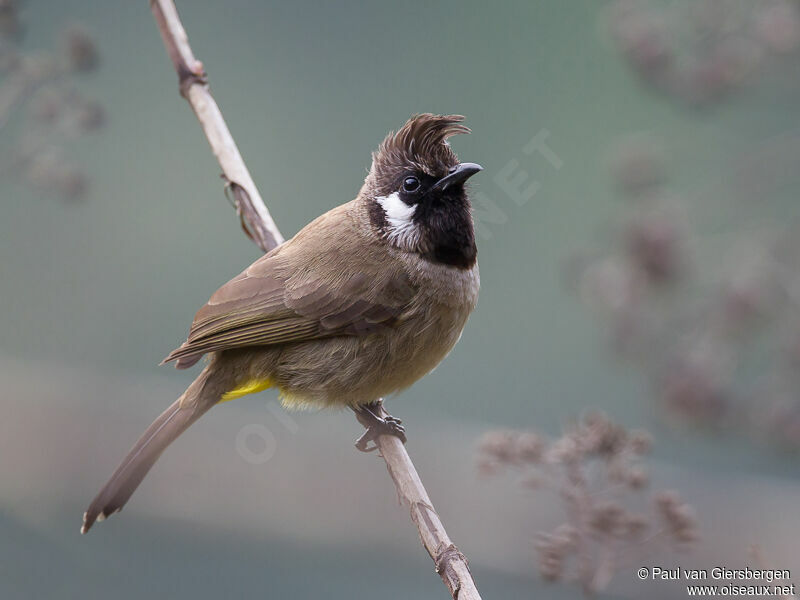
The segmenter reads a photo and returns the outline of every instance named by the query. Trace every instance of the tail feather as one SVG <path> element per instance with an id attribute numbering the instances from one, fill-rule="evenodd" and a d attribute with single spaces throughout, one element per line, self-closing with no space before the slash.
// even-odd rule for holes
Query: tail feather
<path id="1" fill-rule="evenodd" d="M 83 517 L 82 534 L 86 534 L 96 521 L 102 521 L 109 516 L 120 511 L 165 449 L 180 435 L 214 405 L 220 399 L 213 396 L 206 398 L 204 392 L 209 370 L 208 366 L 189 387 L 183 395 L 177 400 L 152 423 L 129 452 L 89 506 Z"/>

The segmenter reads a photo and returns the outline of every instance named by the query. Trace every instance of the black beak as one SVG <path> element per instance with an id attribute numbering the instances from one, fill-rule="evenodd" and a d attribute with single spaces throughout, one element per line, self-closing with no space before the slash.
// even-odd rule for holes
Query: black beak
<path id="1" fill-rule="evenodd" d="M 475 163 L 460 163 L 451 169 L 449 174 L 436 182 L 429 191 L 439 190 L 443 191 L 448 187 L 452 185 L 462 183 L 475 174 L 483 170 L 483 167 Z"/>

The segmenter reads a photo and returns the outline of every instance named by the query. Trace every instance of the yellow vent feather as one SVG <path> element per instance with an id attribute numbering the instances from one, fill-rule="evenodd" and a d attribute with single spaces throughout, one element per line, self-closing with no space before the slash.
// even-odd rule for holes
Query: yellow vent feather
<path id="1" fill-rule="evenodd" d="M 273 386 L 271 379 L 252 379 L 247 381 L 243 384 L 223 394 L 220 400 L 220 403 L 240 398 L 247 395 L 260 392 Z"/>

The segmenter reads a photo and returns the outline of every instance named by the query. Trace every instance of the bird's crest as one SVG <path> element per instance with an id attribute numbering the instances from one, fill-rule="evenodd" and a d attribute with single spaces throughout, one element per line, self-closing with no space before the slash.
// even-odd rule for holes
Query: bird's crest
<path id="1" fill-rule="evenodd" d="M 458 164 L 458 158 L 446 141 L 452 135 L 470 133 L 470 129 L 460 123 L 465 118 L 460 115 L 437 115 L 426 113 L 412 116 L 397 132 L 390 132 L 373 154 L 371 174 L 380 182 L 393 182 L 399 177 L 403 176 L 410 166 L 432 176 L 440 177 L 446 174 L 450 168 Z"/>

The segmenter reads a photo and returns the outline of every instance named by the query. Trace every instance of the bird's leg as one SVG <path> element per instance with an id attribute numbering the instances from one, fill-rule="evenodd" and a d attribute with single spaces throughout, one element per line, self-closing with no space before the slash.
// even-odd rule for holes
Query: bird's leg
<path id="1" fill-rule="evenodd" d="M 363 452 L 370 452 L 376 450 L 378 447 L 374 440 L 380 435 L 392 435 L 399 438 L 404 443 L 406 443 L 405 429 L 402 425 L 402 421 L 388 414 L 385 417 L 379 416 L 383 406 L 382 398 L 369 404 L 353 407 L 352 408 L 358 420 L 366 429 L 363 435 L 356 441 L 355 445 L 357 449 Z M 372 442 L 371 446 L 368 444 Z"/>

